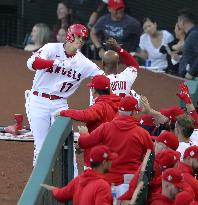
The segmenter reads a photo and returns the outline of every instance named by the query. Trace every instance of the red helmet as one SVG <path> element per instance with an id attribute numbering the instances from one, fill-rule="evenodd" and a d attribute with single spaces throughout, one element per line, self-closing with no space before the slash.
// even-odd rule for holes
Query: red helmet
<path id="1" fill-rule="evenodd" d="M 89 32 L 88 30 L 84 25 L 80 24 L 74 24 L 70 26 L 67 31 L 66 37 L 66 41 L 72 43 L 74 40 L 74 34 L 81 37 L 88 38 Z"/>

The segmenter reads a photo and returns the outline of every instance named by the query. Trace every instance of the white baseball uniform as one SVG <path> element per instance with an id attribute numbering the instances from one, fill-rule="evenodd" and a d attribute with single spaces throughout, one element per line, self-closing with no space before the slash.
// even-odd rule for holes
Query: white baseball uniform
<path id="1" fill-rule="evenodd" d="M 64 44 L 62 43 L 48 43 L 41 48 L 30 57 L 27 62 L 27 67 L 31 70 L 35 71 L 32 66 L 34 61 L 36 57 L 47 60 L 57 60 L 64 61 L 64 64 L 59 64 L 54 66 L 50 68 L 45 68 L 40 70 L 36 70 L 36 73 L 33 82 L 33 84 L 29 98 L 29 114 L 31 130 L 32 130 L 34 138 L 34 144 L 35 148 L 33 165 L 35 165 L 36 159 L 42 147 L 44 141 L 48 133 L 48 131 L 54 120 L 53 117 L 53 113 L 64 109 L 68 109 L 67 98 L 74 93 L 79 86 L 82 81 L 86 78 L 99 74 L 103 74 L 103 71 L 99 69 L 99 67 L 87 58 L 79 51 L 72 57 L 68 57 L 65 55 Z M 57 96 L 61 99 L 49 99 L 49 95 Z"/>
<path id="2" fill-rule="evenodd" d="M 126 96 L 131 95 L 130 91 L 134 82 L 137 77 L 137 69 L 131 66 L 129 68 L 128 66 L 125 70 L 118 74 L 111 74 L 106 76 L 110 79 L 111 88 L 112 92 L 117 95 L 122 97 Z M 94 101 L 91 90 L 90 91 L 90 104 L 91 106 L 94 102 Z"/>

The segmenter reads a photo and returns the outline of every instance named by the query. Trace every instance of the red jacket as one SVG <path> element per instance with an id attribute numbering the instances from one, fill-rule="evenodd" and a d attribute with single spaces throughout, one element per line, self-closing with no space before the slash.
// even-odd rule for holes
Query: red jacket
<path id="1" fill-rule="evenodd" d="M 88 135 L 86 134 L 81 134 L 78 143 L 81 148 L 90 148 L 99 144 L 103 144 L 110 147 L 111 151 L 116 152 L 118 155 L 117 159 L 113 161 L 111 169 L 109 173 L 105 174 L 105 179 L 111 183 L 119 184 L 123 183 L 123 174 L 132 174 L 136 172 L 140 165 L 148 148 L 153 150 L 153 143 L 149 134 L 146 130 L 138 126 L 138 120 L 131 116 L 124 116 L 118 115 L 110 122 L 104 123 Z"/>
<path id="2" fill-rule="evenodd" d="M 54 188 L 52 192 L 55 199 L 61 202 L 66 202 L 67 200 L 71 200 L 73 201 L 73 205 L 112 205 L 112 199 L 111 188 L 109 184 L 104 180 L 104 176 L 101 174 L 95 171 L 90 169 L 90 170 L 83 171 L 85 172 L 79 176 L 75 178 L 68 184 L 65 187 L 61 188 Z"/>
<path id="3" fill-rule="evenodd" d="M 189 184 L 192 188 L 195 194 L 195 199 L 198 200 L 198 181 L 195 177 L 194 171 L 193 171 L 192 167 L 182 162 L 179 163 L 177 168 L 181 170 L 183 172 L 184 176 L 184 181 Z"/>
<path id="4" fill-rule="evenodd" d="M 88 128 L 89 132 L 93 131 L 95 129 L 100 125 L 105 122 L 108 122 L 112 120 L 117 112 L 120 101 L 120 97 L 113 94 L 109 95 L 101 95 L 95 100 L 95 104 L 91 106 L 84 110 L 78 110 L 70 109 L 61 111 L 60 114 L 62 116 L 69 117 L 75 120 L 81 121 L 86 123 L 86 125 Z"/>

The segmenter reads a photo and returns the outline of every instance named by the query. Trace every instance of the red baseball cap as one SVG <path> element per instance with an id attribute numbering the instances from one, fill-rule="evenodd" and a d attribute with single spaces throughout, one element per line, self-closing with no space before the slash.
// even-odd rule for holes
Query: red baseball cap
<path id="1" fill-rule="evenodd" d="M 90 83 L 87 84 L 88 87 L 92 87 L 100 90 L 105 90 L 110 88 L 110 79 L 108 78 L 104 75 L 97 75 L 93 77 Z"/>
<path id="2" fill-rule="evenodd" d="M 125 96 L 127 97 L 122 98 L 120 102 L 119 109 L 119 110 L 124 111 L 135 111 L 133 110 L 138 111 L 142 110 L 138 107 L 138 102 L 134 97 L 130 96 Z"/>
<path id="3" fill-rule="evenodd" d="M 183 174 L 179 169 L 175 168 L 169 168 L 165 170 L 162 174 L 162 179 L 163 179 L 171 183 L 177 187 L 180 188 L 184 189 L 186 186 L 186 182 L 185 184 Z"/>
<path id="4" fill-rule="evenodd" d="M 152 126 L 157 126 L 155 124 L 155 120 L 152 116 L 147 114 L 144 114 L 140 116 L 139 121 L 141 125 Z"/>
<path id="5" fill-rule="evenodd" d="M 176 117 L 182 114 L 184 114 L 184 110 L 178 106 L 171 106 L 171 107 L 160 109 L 161 114 L 162 114 L 170 119 L 172 123 L 176 122 Z"/>
<path id="6" fill-rule="evenodd" d="M 90 162 L 99 163 L 103 161 L 104 160 L 113 160 L 118 156 L 117 154 L 110 151 L 109 147 L 108 147 L 104 145 L 100 145 L 93 147 L 90 152 Z"/>
<path id="7" fill-rule="evenodd" d="M 191 146 L 186 149 L 184 153 L 184 158 L 191 157 L 189 158 L 194 158 L 198 159 L 198 146 L 194 145 L 195 146 Z"/>
<path id="8" fill-rule="evenodd" d="M 179 141 L 177 136 L 173 133 L 168 131 L 164 131 L 158 136 L 152 136 L 152 139 L 156 140 L 155 141 L 163 143 L 170 148 L 174 150 L 176 150 L 177 149 L 179 145 Z"/>
<path id="9" fill-rule="evenodd" d="M 193 201 L 195 196 L 194 195 L 192 192 L 183 191 L 181 192 L 176 195 L 175 202 L 174 204 L 177 205 L 188 205 Z"/>
<path id="10" fill-rule="evenodd" d="M 181 156 L 180 152 L 172 150 L 173 149 L 168 149 L 164 150 L 160 152 L 156 155 L 155 161 L 157 164 L 161 169 L 165 169 L 173 167 L 179 160 L 180 162 L 180 156 Z"/>
<path id="11" fill-rule="evenodd" d="M 123 0 L 109 0 L 108 3 L 108 7 L 114 10 L 118 10 L 124 8 L 125 6 L 125 4 Z"/>

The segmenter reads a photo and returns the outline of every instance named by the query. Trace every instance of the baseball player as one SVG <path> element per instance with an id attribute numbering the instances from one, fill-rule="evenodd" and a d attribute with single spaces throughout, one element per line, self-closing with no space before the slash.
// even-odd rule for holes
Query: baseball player
<path id="1" fill-rule="evenodd" d="M 103 73 L 98 66 L 85 57 L 80 51 L 88 37 L 88 29 L 84 26 L 80 24 L 74 24 L 68 28 L 66 36 L 66 43 L 48 43 L 41 48 L 30 57 L 27 62 L 27 67 L 31 70 L 36 72 L 33 82 L 33 84 L 29 98 L 29 117 L 31 129 L 33 133 L 35 147 L 33 165 L 35 165 L 36 159 L 40 151 L 49 129 L 53 122 L 53 114 L 59 110 L 68 109 L 67 98 L 74 93 L 84 79 L 99 74 Z"/>
<path id="2" fill-rule="evenodd" d="M 135 58 L 132 55 L 122 48 L 120 46 L 115 39 L 112 38 L 108 40 L 107 39 L 106 46 L 112 49 L 105 52 L 103 57 L 102 60 L 102 66 L 105 73 L 110 80 L 111 85 L 111 89 L 113 93 L 122 97 L 126 96 L 127 95 L 135 95 L 131 91 L 132 86 L 134 82 L 137 77 L 137 72 L 139 68 L 139 65 Z M 122 58 L 126 66 L 125 70 L 120 73 L 118 73 L 118 69 L 119 57 Z M 92 105 L 94 100 L 90 91 L 90 104 Z"/>

